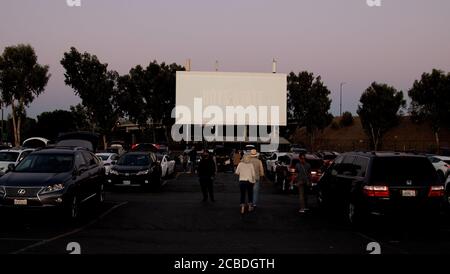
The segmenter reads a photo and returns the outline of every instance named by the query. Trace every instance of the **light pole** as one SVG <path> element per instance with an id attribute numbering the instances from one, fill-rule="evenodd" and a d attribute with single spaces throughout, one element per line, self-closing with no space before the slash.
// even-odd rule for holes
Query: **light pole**
<path id="1" fill-rule="evenodd" d="M 345 82 L 341 82 L 340 85 L 340 116 L 342 116 L 342 95 L 343 87 L 346 83 Z"/>

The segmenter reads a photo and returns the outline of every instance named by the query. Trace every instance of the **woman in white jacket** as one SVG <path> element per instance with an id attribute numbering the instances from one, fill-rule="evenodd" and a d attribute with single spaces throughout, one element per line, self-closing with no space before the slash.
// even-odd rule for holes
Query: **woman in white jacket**
<path id="1" fill-rule="evenodd" d="M 250 156 L 245 154 L 243 161 L 240 162 L 236 169 L 235 174 L 239 176 L 240 192 L 240 210 L 241 214 L 245 214 L 246 202 L 246 194 L 248 198 L 247 204 L 248 206 L 248 211 L 253 211 L 253 188 L 256 181 L 256 175 L 253 164 L 250 161 Z"/>

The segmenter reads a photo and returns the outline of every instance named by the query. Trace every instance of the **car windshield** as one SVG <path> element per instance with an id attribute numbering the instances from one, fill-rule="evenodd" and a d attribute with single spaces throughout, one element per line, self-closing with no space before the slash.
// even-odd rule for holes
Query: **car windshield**
<path id="1" fill-rule="evenodd" d="M 19 156 L 19 152 L 0 152 L 0 161 L 12 162 L 16 162 L 16 161 Z"/>
<path id="2" fill-rule="evenodd" d="M 128 166 L 147 166 L 150 164 L 150 160 L 149 155 L 139 154 L 126 154 L 120 158 L 117 164 L 119 165 Z"/>
<path id="3" fill-rule="evenodd" d="M 372 178 L 376 182 L 382 182 L 390 185 L 394 185 L 409 180 L 423 184 L 432 184 L 436 179 L 436 173 L 433 167 L 427 158 L 413 157 L 384 157 L 374 159 L 373 164 Z"/>
<path id="4" fill-rule="evenodd" d="M 72 169 L 73 165 L 73 155 L 67 154 L 31 154 L 24 160 L 15 168 L 15 172 L 22 172 L 45 173 L 61 173 L 68 172 Z"/>

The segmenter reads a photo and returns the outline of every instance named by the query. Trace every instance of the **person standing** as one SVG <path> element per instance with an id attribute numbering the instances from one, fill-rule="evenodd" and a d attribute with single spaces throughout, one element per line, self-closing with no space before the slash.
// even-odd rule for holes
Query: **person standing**
<path id="1" fill-rule="evenodd" d="M 253 188 L 254 186 L 256 173 L 252 163 L 250 161 L 250 155 L 245 155 L 243 159 L 239 164 L 236 169 L 235 174 L 239 176 L 240 196 L 240 211 L 243 215 L 245 212 L 246 205 L 248 206 L 248 212 L 253 211 Z M 246 204 L 246 197 L 246 196 L 249 198 Z"/>
<path id="2" fill-rule="evenodd" d="M 239 164 L 241 160 L 241 154 L 239 150 L 235 150 L 234 154 L 233 155 L 233 159 L 232 157 L 233 161 L 234 169 L 235 171 L 236 169 Z"/>
<path id="3" fill-rule="evenodd" d="M 307 205 L 306 197 L 305 193 L 306 187 L 310 184 L 311 180 L 311 168 L 310 164 L 306 162 L 305 155 L 300 153 L 299 158 L 299 162 L 297 163 L 295 168 L 298 175 L 297 178 L 297 184 L 299 192 L 299 202 L 300 206 L 299 213 L 304 213 L 308 210 Z"/>
<path id="4" fill-rule="evenodd" d="M 255 148 L 250 151 L 250 161 L 252 164 L 254 168 L 255 172 L 255 182 L 253 190 L 253 209 L 256 209 L 257 204 L 259 196 L 259 192 L 261 184 L 261 179 L 264 175 L 264 170 L 263 166 L 262 161 L 258 158 L 259 156 Z"/>
<path id="5" fill-rule="evenodd" d="M 184 152 L 182 156 L 182 160 L 183 170 L 185 172 L 187 172 L 187 166 L 189 159 L 188 161 L 188 156 L 186 152 Z"/>
<path id="6" fill-rule="evenodd" d="M 191 172 L 193 174 L 195 174 L 196 166 L 197 156 L 197 152 L 195 146 L 193 146 L 191 150 L 188 154 L 189 156 Z"/>
<path id="7" fill-rule="evenodd" d="M 214 160 L 210 156 L 207 150 L 204 150 L 202 154 L 201 159 L 198 166 L 198 174 L 202 192 L 203 196 L 203 202 L 207 202 L 209 196 L 210 201 L 215 202 L 213 188 L 213 181 L 215 176 L 216 170 Z"/>

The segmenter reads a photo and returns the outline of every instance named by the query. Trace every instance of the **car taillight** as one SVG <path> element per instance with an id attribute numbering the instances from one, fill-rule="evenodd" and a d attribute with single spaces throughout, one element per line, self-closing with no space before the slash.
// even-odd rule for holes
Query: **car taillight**
<path id="1" fill-rule="evenodd" d="M 295 168 L 289 168 L 289 172 L 291 173 L 295 173 L 296 172 Z"/>
<path id="2" fill-rule="evenodd" d="M 443 197 L 444 195 L 444 186 L 431 186 L 428 196 L 431 197 Z"/>
<path id="3" fill-rule="evenodd" d="M 389 190 L 388 186 L 380 186 L 374 185 L 376 186 L 364 186 L 363 191 L 366 196 L 371 197 L 389 197 Z"/>

